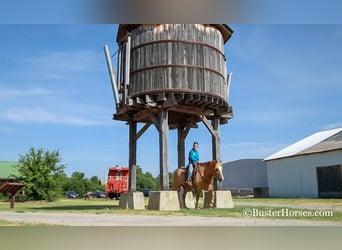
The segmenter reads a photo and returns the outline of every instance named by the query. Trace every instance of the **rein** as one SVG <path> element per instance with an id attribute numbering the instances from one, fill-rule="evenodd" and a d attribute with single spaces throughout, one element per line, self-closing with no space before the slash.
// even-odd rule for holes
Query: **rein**
<path id="1" fill-rule="evenodd" d="M 200 166 L 198 166 L 196 171 L 197 171 L 202 179 L 208 184 L 210 184 L 210 183 L 202 174 L 199 170 L 199 167 L 202 167 Z M 205 167 L 205 166 L 201 166 L 203 167 Z"/>

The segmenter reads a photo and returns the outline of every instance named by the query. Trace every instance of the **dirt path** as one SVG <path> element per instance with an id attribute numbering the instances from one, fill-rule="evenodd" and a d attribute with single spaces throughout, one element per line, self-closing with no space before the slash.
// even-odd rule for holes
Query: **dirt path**
<path id="1" fill-rule="evenodd" d="M 337 225 L 342 226 L 342 223 L 321 222 L 298 220 L 272 219 L 256 218 L 220 218 L 189 216 L 154 216 L 132 215 L 102 214 L 66 213 L 57 213 L 27 212 L 23 213 L 11 212 L 0 212 L 0 218 L 1 220 L 31 223 L 39 223 L 56 225 L 79 226 L 320 226 Z"/>

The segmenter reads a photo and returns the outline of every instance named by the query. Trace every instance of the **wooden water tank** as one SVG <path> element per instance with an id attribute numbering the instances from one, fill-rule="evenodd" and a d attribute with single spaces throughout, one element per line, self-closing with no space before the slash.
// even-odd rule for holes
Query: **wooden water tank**
<path id="1" fill-rule="evenodd" d="M 227 100 L 228 91 L 227 78 L 226 58 L 224 54 L 224 44 L 230 37 L 233 31 L 227 25 L 209 24 L 159 24 L 147 25 L 138 24 L 134 25 L 120 25 L 118 31 L 117 42 L 123 44 L 125 37 L 130 36 L 130 45 L 129 82 L 125 88 L 126 98 L 130 99 L 126 103 L 130 105 L 139 105 L 156 106 L 158 103 L 172 100 L 173 105 L 185 104 L 200 107 L 209 107 L 219 109 L 228 107 Z M 121 60 L 127 60 L 123 56 Z M 124 72 L 124 66 L 120 70 Z"/>

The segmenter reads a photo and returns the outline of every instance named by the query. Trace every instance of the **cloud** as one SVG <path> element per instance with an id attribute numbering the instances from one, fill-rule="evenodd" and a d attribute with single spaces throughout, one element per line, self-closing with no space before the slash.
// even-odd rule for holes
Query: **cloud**
<path id="1" fill-rule="evenodd" d="M 326 125 L 321 129 L 323 130 L 328 130 L 338 128 L 342 128 L 342 122 L 334 122 L 336 123 L 331 123 Z"/>
<path id="2" fill-rule="evenodd" d="M 36 96 L 51 95 L 52 93 L 51 91 L 40 87 L 26 88 L 21 88 L 5 87 L 1 87 L 0 85 L 0 97 L 27 97 Z"/>
<path id="3" fill-rule="evenodd" d="M 226 144 L 221 145 L 221 150 L 222 160 L 226 162 L 229 161 L 241 159 L 254 158 L 265 158 L 270 155 L 277 151 L 286 146 L 285 144 L 279 144 L 272 142 L 249 142 L 245 141 L 245 142 Z M 226 152 L 229 152 L 229 155 L 226 155 Z"/>
<path id="4" fill-rule="evenodd" d="M 105 122 L 100 120 L 94 120 L 63 113 L 54 113 L 50 111 L 46 110 L 42 108 L 35 108 L 31 109 L 27 108 L 13 108 L 4 112 L 0 112 L 0 119 L 16 123 L 20 123 L 24 124 L 31 123 L 57 124 L 62 124 L 78 126 L 96 126 L 100 125 L 109 124 L 109 122 Z"/>
<path id="5" fill-rule="evenodd" d="M 234 117 L 234 122 L 237 122 L 241 124 L 245 124 L 251 126 L 251 124 L 266 127 L 282 127 L 297 124 L 304 122 L 305 123 L 312 120 L 312 119 L 316 119 L 317 110 L 312 109 L 303 105 L 299 108 L 292 105 L 278 104 L 271 104 L 274 106 L 264 107 L 260 112 L 256 112 L 253 106 L 237 109 L 236 113 Z"/>
<path id="6" fill-rule="evenodd" d="M 0 131 L 7 132 L 12 132 L 16 130 L 11 127 L 4 126 L 0 125 Z"/>
<path id="7" fill-rule="evenodd" d="M 38 56 L 34 57 L 30 57 L 18 60 L 17 62 L 20 66 L 20 70 L 25 74 L 37 79 L 44 80 L 58 80 L 69 79 L 74 77 L 73 73 L 82 73 L 92 71 L 97 68 L 99 60 L 99 54 L 92 51 L 82 50 L 80 51 L 53 51 L 45 52 Z"/>

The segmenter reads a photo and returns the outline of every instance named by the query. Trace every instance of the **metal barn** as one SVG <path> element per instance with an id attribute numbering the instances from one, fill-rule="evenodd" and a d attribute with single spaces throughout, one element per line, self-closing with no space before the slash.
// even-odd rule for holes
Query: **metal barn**
<path id="1" fill-rule="evenodd" d="M 267 167 L 265 162 L 261 159 L 242 159 L 226 163 L 223 164 L 223 173 L 225 178 L 222 184 L 222 188 L 235 189 L 243 189 L 264 188 L 268 186 L 267 181 Z"/>
<path id="2" fill-rule="evenodd" d="M 270 197 L 291 197 L 312 198 L 335 197 L 342 197 L 342 128 L 329 130 L 315 133 L 264 159 L 267 164 L 269 192 Z"/>

